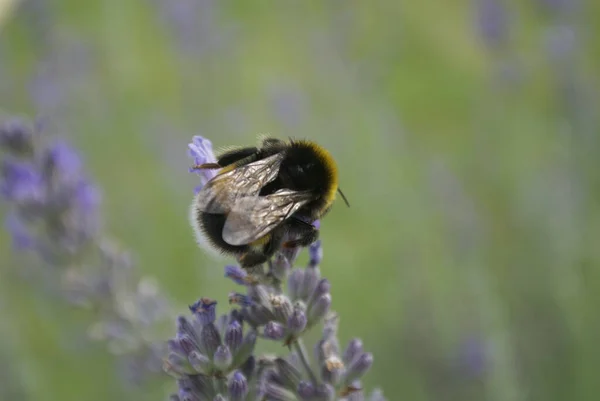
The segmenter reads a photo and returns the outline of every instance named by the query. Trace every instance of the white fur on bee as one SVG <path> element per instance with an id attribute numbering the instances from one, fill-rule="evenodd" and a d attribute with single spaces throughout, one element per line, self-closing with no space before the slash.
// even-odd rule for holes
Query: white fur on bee
<path id="1" fill-rule="evenodd" d="M 209 254 L 210 256 L 221 260 L 226 259 L 225 255 L 216 250 L 209 242 L 205 234 L 200 227 L 197 220 L 197 216 L 199 212 L 196 206 L 197 202 L 197 194 L 193 199 L 193 200 L 189 208 L 189 214 L 188 219 L 194 233 L 197 245 Z"/>

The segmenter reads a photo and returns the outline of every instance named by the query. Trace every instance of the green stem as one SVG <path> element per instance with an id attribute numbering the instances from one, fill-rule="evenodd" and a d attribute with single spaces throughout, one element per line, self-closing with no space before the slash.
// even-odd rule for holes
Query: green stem
<path id="1" fill-rule="evenodd" d="M 300 359 L 300 360 L 306 371 L 313 385 L 316 386 L 318 383 L 316 376 L 312 370 L 306 352 L 304 345 L 301 339 L 297 339 L 297 340 L 293 342 L 293 346 Z"/>

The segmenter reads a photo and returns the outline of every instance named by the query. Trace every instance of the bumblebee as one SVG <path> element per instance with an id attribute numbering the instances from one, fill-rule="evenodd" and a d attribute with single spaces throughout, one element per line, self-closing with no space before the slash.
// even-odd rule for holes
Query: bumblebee
<path id="1" fill-rule="evenodd" d="M 227 151 L 217 157 L 217 162 L 193 166 L 197 169 L 220 169 L 217 173 L 197 194 L 191 206 L 190 220 L 198 235 L 207 239 L 210 244 L 222 253 L 235 255 L 243 268 L 250 268 L 265 262 L 282 246 L 288 247 L 307 246 L 318 239 L 319 231 L 312 223 L 326 215 L 332 206 L 338 192 L 348 205 L 348 201 L 338 187 L 338 173 L 335 161 L 327 150 L 313 142 L 305 140 L 293 140 L 285 141 L 273 138 L 264 138 L 257 147 L 246 147 Z"/>

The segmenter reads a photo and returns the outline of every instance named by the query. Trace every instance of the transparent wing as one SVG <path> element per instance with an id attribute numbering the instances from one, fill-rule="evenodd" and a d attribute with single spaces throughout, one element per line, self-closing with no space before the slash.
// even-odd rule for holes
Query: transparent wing
<path id="1" fill-rule="evenodd" d="M 220 214 L 229 212 L 239 198 L 250 196 L 252 197 L 257 196 L 261 188 L 276 178 L 283 158 L 283 153 L 279 153 L 269 157 L 219 173 L 212 179 L 200 190 L 196 196 L 196 209 L 203 212 Z"/>
<path id="2" fill-rule="evenodd" d="M 232 209 L 229 213 L 224 226 L 222 236 L 224 241 L 232 245 L 241 245 L 248 244 L 262 237 L 271 231 L 280 223 L 287 219 L 301 207 L 312 199 L 309 191 L 300 192 L 287 189 L 282 189 L 270 195 L 262 196 L 245 197 L 238 199 Z"/>

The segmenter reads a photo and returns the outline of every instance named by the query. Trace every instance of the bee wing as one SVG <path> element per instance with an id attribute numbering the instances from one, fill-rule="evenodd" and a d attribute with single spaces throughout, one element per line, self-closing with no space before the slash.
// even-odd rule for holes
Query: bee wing
<path id="1" fill-rule="evenodd" d="M 250 196 L 257 196 L 261 188 L 276 178 L 283 158 L 283 153 L 278 153 L 263 159 L 255 161 L 218 174 L 203 187 L 196 196 L 196 209 L 203 212 L 220 214 L 229 212 L 239 198 Z"/>
<path id="2" fill-rule="evenodd" d="M 241 245 L 248 244 L 260 238 L 268 233 L 272 230 L 279 224 L 290 217 L 302 206 L 311 200 L 311 193 L 307 191 L 295 191 L 287 189 L 282 189 L 270 195 L 257 197 L 257 196 L 240 198 L 229 213 L 224 226 L 222 236 L 224 241 L 232 245 Z"/>

